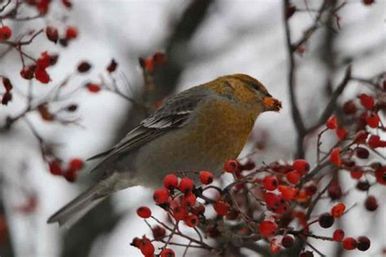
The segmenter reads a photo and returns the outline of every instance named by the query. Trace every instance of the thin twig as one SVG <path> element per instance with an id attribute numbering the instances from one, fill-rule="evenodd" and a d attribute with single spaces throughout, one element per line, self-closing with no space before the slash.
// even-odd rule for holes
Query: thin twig
<path id="1" fill-rule="evenodd" d="M 329 102 L 325 108 L 322 114 L 316 124 L 307 129 L 307 133 L 313 131 L 319 127 L 319 126 L 323 125 L 332 114 L 334 111 L 336 107 L 338 97 L 342 94 L 347 85 L 351 78 L 351 73 L 352 69 L 350 64 L 346 70 L 345 75 L 343 79 L 334 92 L 331 97 Z"/>
<path id="2" fill-rule="evenodd" d="M 307 219 L 309 219 L 310 215 L 311 215 L 313 210 L 321 197 L 328 189 L 331 184 L 334 180 L 334 178 L 332 178 L 320 192 L 314 199 L 310 204 L 307 211 L 306 216 Z"/>
<path id="3" fill-rule="evenodd" d="M 320 26 L 320 22 L 325 9 L 326 9 L 328 2 L 329 1 L 324 1 L 321 6 L 316 12 L 317 12 L 317 16 L 316 16 L 313 24 L 307 29 L 305 31 L 303 34 L 303 37 L 299 39 L 296 43 L 292 44 L 291 48 L 292 52 L 296 51 L 300 46 L 309 40 L 309 39 Z"/>

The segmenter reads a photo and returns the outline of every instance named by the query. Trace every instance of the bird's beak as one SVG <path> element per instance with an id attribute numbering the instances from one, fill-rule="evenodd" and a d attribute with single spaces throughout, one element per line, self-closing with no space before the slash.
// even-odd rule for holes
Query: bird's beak
<path id="1" fill-rule="evenodd" d="M 263 101 L 263 105 L 264 105 L 266 111 L 276 111 L 276 112 L 280 111 L 280 110 L 282 106 L 280 101 L 272 97 L 264 97 Z"/>

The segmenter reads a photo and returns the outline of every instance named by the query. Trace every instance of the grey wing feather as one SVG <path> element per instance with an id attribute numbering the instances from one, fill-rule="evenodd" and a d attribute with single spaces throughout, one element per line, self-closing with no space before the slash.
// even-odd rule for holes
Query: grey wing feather
<path id="1" fill-rule="evenodd" d="M 141 122 L 139 126 L 130 131 L 122 140 L 109 150 L 89 158 L 89 160 L 104 157 L 92 170 L 94 170 L 107 161 L 112 159 L 119 158 L 123 154 L 137 148 L 172 129 L 176 129 L 184 126 L 190 118 L 192 113 L 197 106 L 204 98 L 208 93 L 207 91 L 199 90 L 196 87 L 183 92 L 167 100 L 163 106 L 152 115 Z"/>

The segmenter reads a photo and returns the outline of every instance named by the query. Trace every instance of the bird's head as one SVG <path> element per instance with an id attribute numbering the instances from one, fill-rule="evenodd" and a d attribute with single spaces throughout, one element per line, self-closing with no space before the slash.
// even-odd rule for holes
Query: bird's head
<path id="1" fill-rule="evenodd" d="M 275 98 L 271 96 L 265 86 L 257 80 L 250 76 L 243 74 L 234 74 L 221 77 L 209 83 L 214 90 L 221 95 L 229 98 L 241 104 L 252 111 L 259 113 L 267 111 L 273 111 L 278 112 L 281 108 L 281 102 Z"/>

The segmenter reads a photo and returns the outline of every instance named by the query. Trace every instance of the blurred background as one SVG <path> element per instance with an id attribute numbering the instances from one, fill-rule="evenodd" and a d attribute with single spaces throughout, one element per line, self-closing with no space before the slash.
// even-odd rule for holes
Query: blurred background
<path id="1" fill-rule="evenodd" d="M 264 114 L 259 117 L 249 143 L 240 156 L 255 151 L 254 158 L 258 163 L 293 159 L 296 150 L 294 137 L 295 131 L 290 113 L 288 91 L 288 53 L 283 18 L 283 0 L 207 0 L 185 1 L 161 0 L 76 0 L 72 9 L 66 16 L 65 22 L 77 27 L 79 35 L 67 49 L 39 39 L 27 50 L 37 57 L 44 49 L 61 54 L 58 62 L 49 72 L 59 82 L 73 71 L 80 61 L 86 60 L 92 64 L 92 69 L 87 75 L 74 78 L 69 83 L 69 91 L 90 80 L 101 81 L 100 73 L 113 57 L 119 64 L 116 79 L 119 88 L 130 98 L 140 97 L 143 87 L 143 74 L 137 59 L 161 51 L 167 54 L 167 64 L 155 77 L 156 92 L 150 97 L 157 100 L 168 95 L 211 80 L 224 74 L 245 73 L 255 77 L 268 87 L 272 95 L 283 101 L 283 110 L 279 113 Z M 38 141 L 24 121 L 18 121 L 9 132 L 0 133 L 1 212 L 8 222 L 8 232 L 0 220 L 0 231 L 9 234 L 0 247 L 7 254 L 1 257 L 67 257 L 88 256 L 105 257 L 142 256 L 136 248 L 130 246 L 131 238 L 150 232 L 145 223 L 135 215 L 135 209 L 146 202 L 156 210 L 151 201 L 152 190 L 136 187 L 119 192 L 92 211 L 80 223 L 69 230 L 46 224 L 47 218 L 75 196 L 88 184 L 87 171 L 82 172 L 76 183 L 68 183 L 63 177 L 53 176 L 48 172 L 48 166 L 42 159 Z M 386 1 L 378 0 L 369 6 L 360 0 L 336 1 L 345 4 L 331 25 L 337 32 L 324 29 L 317 30 L 295 55 L 297 66 L 297 91 L 299 106 L 307 122 L 312 124 L 328 100 L 328 81 L 335 85 L 343 78 L 344 66 L 351 61 L 354 75 L 359 78 L 370 78 L 386 70 Z M 54 146 L 55 154 L 65 161 L 74 158 L 84 159 L 106 149 L 118 140 L 146 114 L 131 102 L 106 89 L 94 95 L 86 90 L 79 90 L 63 103 L 78 103 L 78 110 L 67 117 L 77 119 L 77 125 L 43 122 L 37 113 L 28 113 L 28 118 L 40 135 Z M 376 214 L 369 214 L 362 208 L 355 208 L 343 218 L 343 227 L 353 235 L 368 234 L 373 243 L 369 252 L 338 252 L 333 243 L 315 242 L 315 246 L 331 257 L 346 256 L 383 256 L 386 239 L 385 189 L 378 189 L 380 208 Z M 28 82 L 19 78 L 20 63 L 15 52 L 1 58 L 0 73 L 9 75 L 18 93 L 6 108 L 0 108 L 0 122 L 4 121 L 7 115 L 17 114 L 24 108 Z M 291 3 L 299 10 L 288 20 L 294 43 L 303 36 L 303 32 L 313 24 L 322 0 L 295 0 Z M 43 26 L 48 20 L 34 20 L 29 23 L 12 23 L 15 35 L 26 26 Z M 358 81 L 345 91 L 343 99 L 353 96 L 362 85 Z M 47 92 L 47 86 L 35 82 L 34 93 L 38 95 Z M 363 194 L 352 193 L 347 201 L 352 203 L 365 198 Z M 314 160 L 315 153 L 311 149 L 307 154 L 308 160 Z M 345 188 L 353 187 L 348 179 Z"/>

